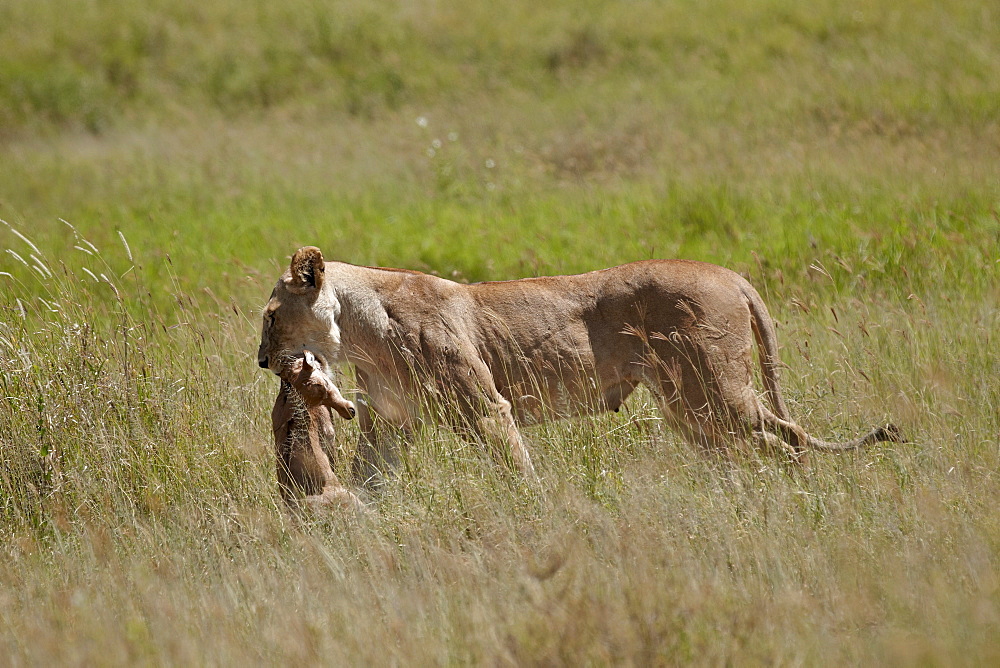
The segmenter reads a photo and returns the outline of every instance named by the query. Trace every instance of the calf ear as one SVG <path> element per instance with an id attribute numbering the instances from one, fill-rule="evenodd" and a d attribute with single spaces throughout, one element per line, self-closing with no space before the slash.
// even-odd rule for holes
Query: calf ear
<path id="1" fill-rule="evenodd" d="M 308 350 L 304 350 L 303 353 L 304 360 L 303 361 L 303 369 L 307 374 L 311 374 L 314 369 L 318 368 L 318 363 L 313 353 Z"/>
<path id="2" fill-rule="evenodd" d="M 324 279 L 325 263 L 321 251 L 315 247 L 309 246 L 298 249 L 293 256 L 290 264 L 291 288 L 303 291 L 321 288 Z"/>

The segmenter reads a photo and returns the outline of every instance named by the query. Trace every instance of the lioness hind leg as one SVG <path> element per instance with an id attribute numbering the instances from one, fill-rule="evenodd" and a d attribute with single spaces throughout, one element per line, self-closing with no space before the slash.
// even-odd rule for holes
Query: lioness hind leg
<path id="1" fill-rule="evenodd" d="M 653 356 L 649 367 L 651 371 L 644 380 L 653 393 L 666 423 L 703 454 L 716 456 L 728 452 L 728 445 L 717 428 L 717 418 L 713 415 L 708 388 L 691 361 L 691 353 L 668 356 L 663 354 Z"/>
<path id="2" fill-rule="evenodd" d="M 719 454 L 719 444 L 710 421 L 705 420 L 704 416 L 687 405 L 677 388 L 671 381 L 665 381 L 656 386 L 650 386 L 665 423 L 669 428 L 676 432 L 686 441 L 697 449 L 700 454 L 715 456 Z"/>
<path id="3" fill-rule="evenodd" d="M 654 392 L 666 422 L 702 453 L 710 457 L 733 457 L 753 446 L 761 450 L 784 450 L 788 448 L 781 440 L 763 429 L 751 408 L 757 405 L 753 394 L 728 393 L 716 383 L 708 381 L 691 366 L 676 359 L 669 364 L 660 364 L 661 373 L 657 377 Z"/>
<path id="4" fill-rule="evenodd" d="M 807 456 L 804 450 L 797 449 L 780 437 L 770 432 L 759 429 L 755 429 L 751 434 L 751 440 L 754 446 L 760 451 L 767 454 L 778 455 L 785 455 L 788 461 L 794 464 L 803 465 L 807 463 Z"/>

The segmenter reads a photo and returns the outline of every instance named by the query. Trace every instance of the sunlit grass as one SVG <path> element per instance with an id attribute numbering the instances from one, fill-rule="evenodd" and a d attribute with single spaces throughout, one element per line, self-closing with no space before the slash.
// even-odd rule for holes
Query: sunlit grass
<path id="1" fill-rule="evenodd" d="M 4 357 L 4 530 L 9 560 L 0 572 L 9 593 L 3 601 L 10 650 L 31 661 L 94 656 L 183 660 L 484 661 L 721 661 L 734 657 L 810 662 L 880 657 L 903 662 L 995 657 L 997 524 L 992 509 L 998 465 L 996 360 L 986 345 L 998 327 L 993 275 L 955 268 L 948 252 L 930 245 L 917 256 L 942 258 L 937 268 L 913 272 L 927 292 L 902 294 L 894 287 L 906 273 L 879 278 L 877 257 L 814 252 L 813 270 L 780 258 L 749 268 L 772 293 L 788 366 L 785 383 L 793 414 L 815 434 L 844 437 L 889 417 L 903 424 L 912 442 L 842 457 L 816 457 L 809 472 L 792 473 L 770 459 L 734 464 L 705 460 L 663 428 L 650 400 L 640 393 L 622 415 L 541 425 L 526 432 L 545 485 L 540 493 L 497 473 L 488 457 L 449 432 L 429 428 L 406 456 L 402 476 L 376 502 L 370 517 L 296 522 L 282 514 L 277 498 L 265 419 L 274 382 L 251 364 L 257 323 L 244 311 L 205 293 L 194 297 L 146 282 L 153 273 L 130 265 L 135 242 L 105 252 L 78 236 L 74 247 L 48 248 L 12 231 L 6 237 L 28 267 L 5 280 Z M 963 294 L 928 288 L 959 271 Z M 351 424 L 339 429 L 345 454 L 353 448 Z M 947 329 L 932 322 L 944 314 L 966 325 Z M 73 629 L 56 644 L 45 642 L 56 627 Z M 377 643 L 357 641 L 374 630 L 387 634 Z M 166 290 L 169 300 L 150 298 L 151 287 Z"/>
<path id="2" fill-rule="evenodd" d="M 995 8 L 984 2 L 846 5 L 842 3 L 517 3 L 293 2 L 265 7 L 213 0 L 199 3 L 9 3 L 0 9 L 0 220 L 0 606 L 0 653 L 16 663 L 644 664 L 691 663 L 992 665 L 1000 662 L 999 384 L 1000 278 L 1000 147 L 994 104 L 1000 79 Z M 651 399 L 640 391 L 620 414 L 545 424 L 524 430 L 544 485 L 538 491 L 499 471 L 486 455 L 445 429 L 426 427 L 368 516 L 289 518 L 277 494 L 268 414 L 278 382 L 255 364 L 260 308 L 296 246 L 318 244 L 329 259 L 413 268 L 467 281 L 583 271 L 650 257 L 685 257 L 722 263 L 750 277 L 778 323 L 785 393 L 793 416 L 814 435 L 840 439 L 892 419 L 911 441 L 840 456 L 814 456 L 804 472 L 763 457 L 732 463 L 703 458 L 662 425 Z M 357 427 L 338 422 L 338 475 L 347 480 Z"/>

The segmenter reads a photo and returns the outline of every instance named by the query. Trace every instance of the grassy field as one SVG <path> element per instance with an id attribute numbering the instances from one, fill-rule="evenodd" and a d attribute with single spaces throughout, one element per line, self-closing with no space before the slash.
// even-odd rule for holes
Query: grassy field
<path id="1" fill-rule="evenodd" d="M 9 664 L 566 664 L 995 665 L 1000 663 L 1000 110 L 1000 11 L 988 0 L 836 2 L 568 2 L 343 1 L 62 3 L 44 0 L 0 5 L 0 323 L 0 654 Z M 778 323 L 790 412 L 812 433 L 831 439 L 892 419 L 912 440 L 844 456 L 815 456 L 808 471 L 794 472 L 768 459 L 730 464 L 706 461 L 662 426 L 650 398 L 639 394 L 620 415 L 542 425 L 526 432 L 545 490 L 531 490 L 498 474 L 486 457 L 448 432 L 427 427 L 407 455 L 404 471 L 364 517 L 289 518 L 276 492 L 269 415 L 278 380 L 255 366 L 260 308 L 295 248 L 315 244 L 332 260 L 414 268 L 468 281 L 588 270 L 649 257 L 685 257 L 722 263 L 751 277 Z M 344 477 L 357 426 L 342 423 L 340 473 Z"/>

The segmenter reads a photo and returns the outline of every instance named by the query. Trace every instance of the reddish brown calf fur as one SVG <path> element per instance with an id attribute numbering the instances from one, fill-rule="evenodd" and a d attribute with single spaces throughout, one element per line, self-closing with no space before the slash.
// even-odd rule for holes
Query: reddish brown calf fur
<path id="1" fill-rule="evenodd" d="M 292 385 L 309 407 L 326 406 L 335 410 L 345 419 L 352 419 L 356 415 L 354 404 L 343 397 L 339 389 L 323 371 L 312 352 L 304 349 L 302 356 L 294 357 L 279 376 Z"/>
<path id="2" fill-rule="evenodd" d="M 354 409 L 352 402 L 344 400 L 335 386 L 315 367 L 310 366 L 310 355 L 293 361 L 287 374 L 283 374 L 280 388 L 272 413 L 272 426 L 275 443 L 277 474 L 280 493 L 288 508 L 303 505 L 314 507 L 338 506 L 360 508 L 361 504 L 357 497 L 342 485 L 332 469 L 330 456 L 334 451 L 334 432 L 330 403 L 343 415 L 353 417 Z"/>

